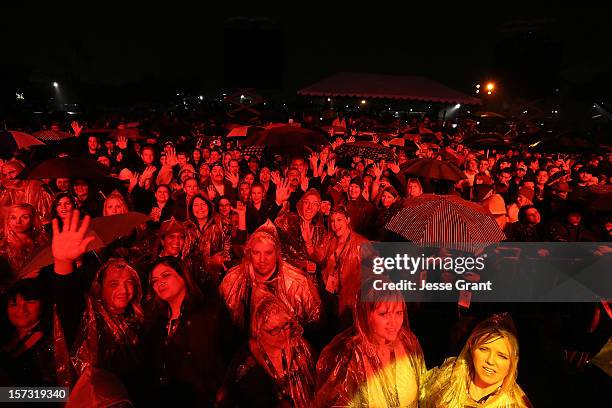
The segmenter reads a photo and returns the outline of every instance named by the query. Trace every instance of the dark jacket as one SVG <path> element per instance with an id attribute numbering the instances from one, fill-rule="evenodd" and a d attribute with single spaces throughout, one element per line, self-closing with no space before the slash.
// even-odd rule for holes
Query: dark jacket
<path id="1" fill-rule="evenodd" d="M 150 381 L 153 387 L 151 404 L 158 406 L 212 406 L 218 388 L 222 381 L 226 366 L 234 349 L 232 341 L 234 337 L 230 334 L 231 321 L 223 305 L 213 293 L 205 297 L 205 302 L 198 304 L 183 303 L 182 313 L 178 320 L 178 327 L 169 338 L 167 328 L 168 318 L 164 311 L 158 310 L 150 314 L 149 330 L 146 337 L 148 361 L 151 367 L 146 371 L 150 376 Z"/>

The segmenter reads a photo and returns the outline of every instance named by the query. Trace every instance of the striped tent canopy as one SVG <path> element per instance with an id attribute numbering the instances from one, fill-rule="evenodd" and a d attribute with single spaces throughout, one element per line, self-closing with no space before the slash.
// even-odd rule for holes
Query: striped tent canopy
<path id="1" fill-rule="evenodd" d="M 478 253 L 490 244 L 505 239 L 505 235 L 489 212 L 477 203 L 470 202 L 453 195 L 441 195 L 426 194 L 406 200 L 402 209 L 388 221 L 385 228 L 390 231 L 401 236 L 410 241 L 426 247 L 439 247 L 473 253 Z"/>

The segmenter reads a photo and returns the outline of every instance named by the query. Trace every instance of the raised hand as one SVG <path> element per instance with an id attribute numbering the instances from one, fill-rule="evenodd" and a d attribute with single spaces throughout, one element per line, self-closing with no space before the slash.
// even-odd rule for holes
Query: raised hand
<path id="1" fill-rule="evenodd" d="M 132 172 L 129 178 L 129 186 L 128 190 L 131 192 L 139 182 L 140 180 L 141 175 L 140 174 L 136 172 Z"/>
<path id="2" fill-rule="evenodd" d="M 335 159 L 330 159 L 327 164 L 327 172 L 328 176 L 332 177 L 335 175 L 336 171 L 335 163 Z"/>
<path id="3" fill-rule="evenodd" d="M 81 134 L 84 127 L 85 126 L 81 126 L 77 121 L 73 121 L 72 123 L 71 121 L 71 128 L 72 128 L 74 133 L 77 137 Z"/>
<path id="4" fill-rule="evenodd" d="M 217 194 L 217 192 L 214 186 L 212 184 L 207 187 L 207 192 L 208 198 L 210 201 L 214 200 Z"/>
<path id="5" fill-rule="evenodd" d="M 95 238 L 93 235 L 86 236 L 90 223 L 90 218 L 87 214 L 79 227 L 79 220 L 80 214 L 78 210 L 74 210 L 64 224 L 60 231 L 58 219 L 52 219 L 52 226 L 53 233 L 52 244 L 52 254 L 56 262 L 72 263 L 86 252 L 89 245 Z"/>
<path id="6" fill-rule="evenodd" d="M 166 167 L 173 167 L 178 164 L 178 160 L 175 148 L 171 148 L 167 150 L 166 155 Z"/>
<path id="7" fill-rule="evenodd" d="M 372 142 L 375 143 L 379 143 L 380 141 L 380 139 L 378 135 L 376 134 L 375 133 L 372 137 Z"/>
<path id="8" fill-rule="evenodd" d="M 315 170 L 319 167 L 317 166 L 318 164 L 319 154 L 315 152 L 313 152 L 309 158 L 310 163 L 311 165 L 311 169 Z"/>
<path id="9" fill-rule="evenodd" d="M 377 181 L 378 180 L 379 180 L 382 175 L 383 171 L 381 166 L 382 166 L 382 162 L 381 165 L 376 164 L 374 164 L 372 168 L 375 176 Z"/>
<path id="10" fill-rule="evenodd" d="M 271 174 L 271 180 L 276 186 L 280 186 L 282 182 L 282 180 L 280 176 L 280 172 L 278 171 L 272 171 Z"/>
<path id="11" fill-rule="evenodd" d="M 154 207 L 151 211 L 149 215 L 155 222 L 159 222 L 159 221 L 161 217 L 161 209 L 158 207 Z"/>
<path id="12" fill-rule="evenodd" d="M 347 140 L 347 143 L 353 143 L 355 142 L 355 138 L 352 134 Z"/>
<path id="13" fill-rule="evenodd" d="M 400 170 L 399 162 L 395 161 L 388 165 L 389 169 L 395 174 L 397 174 L 401 171 Z"/>
<path id="14" fill-rule="evenodd" d="M 239 174 L 233 174 L 230 172 L 226 172 L 225 179 L 229 181 L 231 184 L 233 188 L 234 188 L 238 187 L 239 181 Z"/>
<path id="15" fill-rule="evenodd" d="M 235 212 L 236 213 L 240 216 L 245 216 L 246 218 L 246 213 L 247 209 L 245 204 L 239 201 L 238 201 L 236 205 L 236 208 L 232 207 L 231 206 L 231 211 Z"/>
<path id="16" fill-rule="evenodd" d="M 301 179 L 301 188 L 303 191 L 307 191 L 309 186 L 309 180 L 307 176 L 305 175 L 303 175 Z"/>
<path id="17" fill-rule="evenodd" d="M 289 186 L 289 180 L 282 179 L 278 185 L 277 184 L 276 195 L 276 202 L 279 206 L 280 205 L 288 200 L 291 194 Z"/>
<path id="18" fill-rule="evenodd" d="M 127 149 L 128 141 L 126 137 L 120 136 L 117 140 L 116 145 L 119 149 L 123 150 Z"/>

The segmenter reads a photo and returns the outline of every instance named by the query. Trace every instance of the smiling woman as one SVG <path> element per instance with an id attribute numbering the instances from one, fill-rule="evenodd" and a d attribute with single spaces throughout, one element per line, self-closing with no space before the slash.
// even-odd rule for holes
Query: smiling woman
<path id="1" fill-rule="evenodd" d="M 492 316 L 475 327 L 470 336 L 459 357 L 447 359 L 440 368 L 434 368 L 428 372 L 427 381 L 421 392 L 421 407 L 449 408 L 462 407 L 531 407 L 530 401 L 516 382 L 519 350 L 514 324 L 508 313 Z"/>

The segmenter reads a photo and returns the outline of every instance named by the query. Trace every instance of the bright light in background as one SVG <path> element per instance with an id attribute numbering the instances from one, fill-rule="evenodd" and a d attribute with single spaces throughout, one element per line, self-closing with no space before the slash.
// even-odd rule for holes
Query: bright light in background
<path id="1" fill-rule="evenodd" d="M 58 88 L 59 86 L 58 82 L 54 82 L 52 83 L 53 87 Z"/>
<path id="2" fill-rule="evenodd" d="M 201 94 L 199 97 L 200 100 L 203 100 L 204 98 Z"/>
<path id="3" fill-rule="evenodd" d="M 494 83 L 489 82 L 486 87 L 488 91 L 492 91 L 495 87 Z"/>
<path id="4" fill-rule="evenodd" d="M 361 100 L 361 104 L 366 104 L 366 100 Z"/>
<path id="5" fill-rule="evenodd" d="M 330 102 L 331 102 L 331 98 L 327 98 L 327 101 Z"/>
<path id="6" fill-rule="evenodd" d="M 478 89 L 482 86 L 479 84 L 477 84 L 476 87 Z"/>
<path id="7" fill-rule="evenodd" d="M 493 93 L 490 91 L 489 91 L 486 93 L 490 95 Z"/>
<path id="8" fill-rule="evenodd" d="M 459 103 L 455 105 L 455 109 L 459 109 L 461 107 L 461 103 L 460 105 Z"/>

